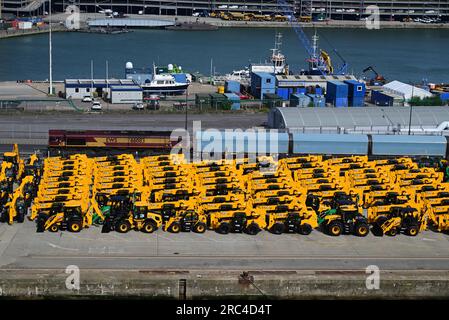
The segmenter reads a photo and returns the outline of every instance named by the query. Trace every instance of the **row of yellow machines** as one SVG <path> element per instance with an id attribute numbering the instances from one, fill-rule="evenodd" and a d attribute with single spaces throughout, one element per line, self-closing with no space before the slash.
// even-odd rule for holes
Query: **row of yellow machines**
<path id="1" fill-rule="evenodd" d="M 160 228 L 169 232 L 191 231 L 201 233 L 209 229 L 224 234 L 231 232 L 243 232 L 254 235 L 264 229 L 276 234 L 294 232 L 306 235 L 318 228 L 329 235 L 352 234 L 365 237 L 371 231 L 376 234 L 393 236 L 399 233 L 414 236 L 428 228 L 440 232 L 449 230 L 449 186 L 440 167 L 422 167 L 410 158 L 370 160 L 365 156 L 342 157 L 326 159 L 318 155 L 292 157 L 276 160 L 271 157 L 260 157 L 256 159 L 212 160 L 189 164 L 183 155 L 167 155 L 146 157 L 138 160 L 129 154 L 91 158 L 81 153 L 67 157 L 52 157 L 41 160 L 34 155 L 25 163 L 19 156 L 17 148 L 4 155 L 0 184 L 2 192 L 2 222 L 22 222 L 29 210 L 29 219 L 36 222 L 38 232 L 66 230 L 77 232 L 94 224 L 102 225 L 102 232 L 118 231 L 123 233 L 134 230 L 150 233 Z"/>

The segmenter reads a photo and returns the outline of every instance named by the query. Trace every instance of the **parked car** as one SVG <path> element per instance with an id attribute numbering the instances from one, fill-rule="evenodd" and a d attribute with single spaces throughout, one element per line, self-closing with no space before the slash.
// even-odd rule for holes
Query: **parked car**
<path id="1" fill-rule="evenodd" d="M 91 107 L 91 110 L 94 111 L 100 111 L 102 110 L 102 106 L 100 102 L 98 101 L 94 101 Z"/>
<path id="2" fill-rule="evenodd" d="M 143 103 L 134 103 L 132 109 L 135 110 L 144 110 L 144 106 Z"/>
<path id="3" fill-rule="evenodd" d="M 84 96 L 82 100 L 82 102 L 87 102 L 85 103 L 89 102 L 92 102 L 93 101 L 91 96 Z"/>

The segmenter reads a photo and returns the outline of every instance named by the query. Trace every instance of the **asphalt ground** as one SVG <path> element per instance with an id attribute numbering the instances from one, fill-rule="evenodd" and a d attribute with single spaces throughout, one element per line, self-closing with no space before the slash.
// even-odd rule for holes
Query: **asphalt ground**
<path id="1" fill-rule="evenodd" d="M 449 235 L 428 231 L 423 232 L 416 237 L 401 235 L 394 237 L 376 237 L 371 234 L 365 238 L 346 235 L 334 238 L 315 230 L 309 235 L 289 234 L 275 235 L 264 231 L 255 236 L 244 234 L 234 234 L 222 235 L 209 230 L 205 234 L 186 233 L 172 234 L 159 230 L 152 234 L 134 231 L 124 234 L 114 232 L 103 234 L 100 227 L 93 226 L 78 233 L 71 233 L 66 231 L 37 233 L 34 222 L 26 221 L 23 223 L 10 226 L 5 224 L 0 225 L 0 269 L 60 269 L 72 264 L 82 268 L 94 269 L 159 270 L 186 270 L 190 269 L 209 270 L 363 270 L 370 265 L 376 265 L 382 270 L 428 271 L 433 270 L 449 270 Z"/>

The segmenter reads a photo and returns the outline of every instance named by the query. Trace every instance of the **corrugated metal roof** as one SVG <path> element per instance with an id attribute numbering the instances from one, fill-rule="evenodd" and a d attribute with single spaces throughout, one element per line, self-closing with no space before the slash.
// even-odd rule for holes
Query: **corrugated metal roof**
<path id="1" fill-rule="evenodd" d="M 270 117 L 274 117 L 274 113 L 280 114 L 284 125 L 280 124 L 274 124 L 274 127 L 283 128 L 283 127 L 293 129 L 307 127 L 342 127 L 346 128 L 375 126 L 380 127 L 388 127 L 400 125 L 404 127 L 409 125 L 410 107 L 383 107 L 337 108 L 287 108 L 277 108 L 269 113 L 268 123 L 270 123 Z M 449 120 L 449 107 L 413 107 L 412 118 L 412 126 L 423 126 L 432 127 Z"/>

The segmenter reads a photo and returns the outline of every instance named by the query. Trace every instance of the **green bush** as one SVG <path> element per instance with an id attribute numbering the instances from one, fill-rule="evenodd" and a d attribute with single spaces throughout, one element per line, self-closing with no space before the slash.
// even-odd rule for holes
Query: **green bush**
<path id="1" fill-rule="evenodd" d="M 444 103 L 440 98 L 439 96 L 428 97 L 422 98 L 415 96 L 412 97 L 412 98 L 408 100 L 409 104 L 412 106 L 442 106 L 445 104 Z"/>

